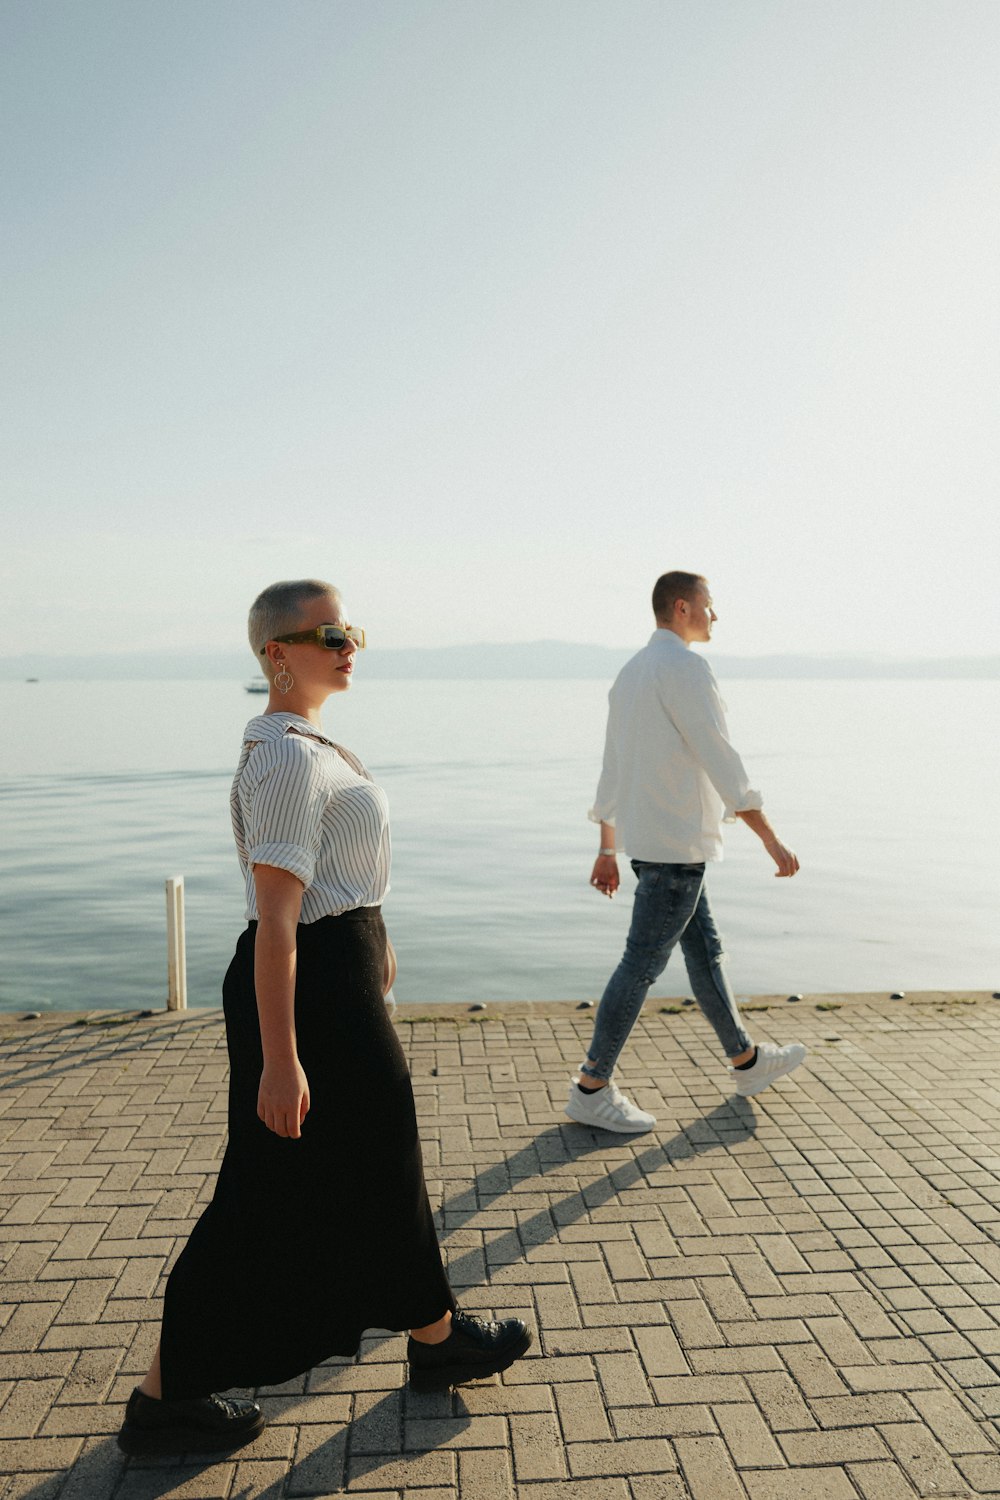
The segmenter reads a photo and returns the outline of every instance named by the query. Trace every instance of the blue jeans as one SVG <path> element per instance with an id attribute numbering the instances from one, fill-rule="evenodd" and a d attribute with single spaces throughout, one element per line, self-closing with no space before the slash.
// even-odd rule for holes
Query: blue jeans
<path id="1" fill-rule="evenodd" d="M 723 968 L 723 951 L 705 891 L 705 864 L 651 863 L 633 860 L 631 866 L 638 880 L 630 929 L 623 957 L 607 985 L 596 1014 L 594 1034 L 582 1072 L 595 1079 L 608 1080 L 641 1009 L 652 982 L 661 974 L 675 945 L 680 942 L 695 1000 L 712 1026 L 727 1057 L 738 1056 L 754 1045 L 740 1020 L 738 1009 Z"/>

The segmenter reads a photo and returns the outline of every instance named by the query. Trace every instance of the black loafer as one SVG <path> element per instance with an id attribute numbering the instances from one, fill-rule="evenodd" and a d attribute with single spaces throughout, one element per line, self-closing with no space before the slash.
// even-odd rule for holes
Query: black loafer
<path id="1" fill-rule="evenodd" d="M 456 1311 L 452 1319 L 452 1331 L 444 1341 L 436 1344 L 421 1343 L 410 1337 L 407 1349 L 410 1388 L 422 1392 L 439 1391 L 466 1381 L 482 1379 L 506 1369 L 525 1353 L 532 1343 L 532 1333 L 521 1319 L 511 1318 L 499 1322 Z"/>
<path id="2" fill-rule="evenodd" d="M 204 1398 L 168 1401 L 151 1398 L 136 1388 L 129 1399 L 125 1419 L 117 1439 L 118 1445 L 126 1454 L 135 1455 L 179 1453 L 212 1453 L 234 1450 L 254 1440 L 265 1427 L 265 1419 L 257 1403 L 244 1398 L 210 1395 Z"/>

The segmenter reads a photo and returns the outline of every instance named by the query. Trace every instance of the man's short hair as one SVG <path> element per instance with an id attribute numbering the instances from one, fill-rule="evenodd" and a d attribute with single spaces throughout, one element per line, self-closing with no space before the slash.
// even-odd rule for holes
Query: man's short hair
<path id="1" fill-rule="evenodd" d="M 681 599 L 692 602 L 700 589 L 707 587 L 707 581 L 704 576 L 684 571 L 674 570 L 661 575 L 654 586 L 652 597 L 652 608 L 656 619 L 669 621 L 673 619 L 674 607 L 677 600 Z"/>
<path id="2" fill-rule="evenodd" d="M 339 591 L 332 585 L 316 579 L 277 582 L 263 590 L 251 606 L 248 621 L 248 633 L 251 649 L 258 658 L 265 644 L 279 635 L 294 632 L 299 626 L 304 607 L 314 599 L 328 595 L 337 596 Z"/>

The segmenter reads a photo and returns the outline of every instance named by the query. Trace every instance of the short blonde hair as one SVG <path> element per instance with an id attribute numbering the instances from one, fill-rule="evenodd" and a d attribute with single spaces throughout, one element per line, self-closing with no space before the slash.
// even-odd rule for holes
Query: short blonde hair
<path id="1" fill-rule="evenodd" d="M 278 635 L 290 633 L 298 628 L 304 607 L 313 600 L 328 595 L 339 597 L 339 592 L 334 585 L 316 579 L 275 582 L 261 592 L 251 606 L 248 619 L 248 634 L 250 644 L 256 658 L 261 656 L 267 643 Z"/>

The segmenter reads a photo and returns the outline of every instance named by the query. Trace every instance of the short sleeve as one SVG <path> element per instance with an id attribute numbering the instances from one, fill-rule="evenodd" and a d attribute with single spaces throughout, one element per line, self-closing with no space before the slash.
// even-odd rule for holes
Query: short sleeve
<path id="1" fill-rule="evenodd" d="M 280 740 L 259 749 L 267 759 L 250 791 L 245 833 L 248 865 L 264 864 L 287 870 L 308 887 L 313 881 L 320 840 L 321 824 L 328 797 L 327 782 L 320 756 L 305 737 L 288 734 Z M 255 757 L 251 757 L 247 770 L 253 766 Z"/>

